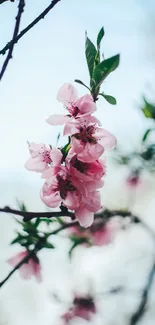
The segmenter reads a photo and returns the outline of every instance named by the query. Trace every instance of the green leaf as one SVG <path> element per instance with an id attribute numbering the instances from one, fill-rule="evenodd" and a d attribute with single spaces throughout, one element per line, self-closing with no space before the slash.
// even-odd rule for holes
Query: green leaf
<path id="1" fill-rule="evenodd" d="M 55 248 L 54 245 L 48 242 L 47 241 L 44 245 L 44 248 L 53 249 Z"/>
<path id="2" fill-rule="evenodd" d="M 34 225 L 35 225 L 36 229 L 40 223 L 41 222 L 39 217 L 37 217 L 37 218 Z"/>
<path id="3" fill-rule="evenodd" d="M 93 79 L 94 79 L 97 86 L 101 85 L 105 78 L 113 71 L 118 67 L 119 63 L 120 56 L 118 55 L 116 55 L 112 57 L 101 62 L 95 69 L 93 73 Z"/>
<path id="4" fill-rule="evenodd" d="M 143 97 L 144 103 L 144 108 L 143 106 L 142 111 L 146 118 L 151 118 L 155 120 L 155 105 L 154 105 L 150 103 L 144 98 Z"/>
<path id="5" fill-rule="evenodd" d="M 100 44 L 102 39 L 104 35 L 104 28 L 102 27 L 99 32 L 97 38 L 97 46 L 99 50 L 100 48 Z"/>
<path id="6" fill-rule="evenodd" d="M 84 84 L 81 80 L 77 79 L 73 80 L 77 83 L 81 84 L 82 85 L 88 89 L 90 90 L 90 88 Z"/>
<path id="7" fill-rule="evenodd" d="M 151 128 L 149 129 L 145 132 L 143 137 L 142 140 L 143 144 L 145 142 L 147 138 L 150 133 L 150 132 L 155 131 L 155 128 Z"/>
<path id="8" fill-rule="evenodd" d="M 16 199 L 18 205 L 20 210 L 25 212 L 26 211 L 27 211 L 26 207 L 24 203 L 25 202 L 20 202 L 20 200 Z"/>
<path id="9" fill-rule="evenodd" d="M 85 48 L 85 52 L 88 68 L 90 76 L 91 78 L 93 73 L 94 67 L 95 59 L 97 52 L 97 51 L 94 45 L 91 41 L 87 36 L 87 33 L 86 35 Z"/>
<path id="10" fill-rule="evenodd" d="M 116 105 L 117 103 L 116 99 L 112 96 L 110 95 L 106 95 L 103 93 L 99 93 L 99 95 L 103 96 L 106 100 L 108 102 L 113 105 Z"/>
<path id="11" fill-rule="evenodd" d="M 12 240 L 10 244 L 12 245 L 13 244 L 20 242 L 23 238 L 23 236 L 19 235 L 13 240 Z"/>
<path id="12" fill-rule="evenodd" d="M 69 257 L 71 258 L 72 253 L 75 248 L 79 245 L 84 243 L 88 243 L 88 239 L 86 238 L 78 238 L 78 236 L 71 247 L 71 249 L 69 251 Z"/>
<path id="13" fill-rule="evenodd" d="M 155 144 L 153 144 L 149 146 L 141 155 L 142 158 L 148 161 L 149 160 L 150 160 L 155 157 Z"/>

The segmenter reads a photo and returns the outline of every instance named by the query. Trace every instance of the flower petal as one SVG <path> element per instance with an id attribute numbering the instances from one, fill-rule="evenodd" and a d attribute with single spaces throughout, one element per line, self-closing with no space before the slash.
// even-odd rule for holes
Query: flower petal
<path id="1" fill-rule="evenodd" d="M 84 145 L 83 151 L 82 149 L 78 154 L 77 150 L 77 148 L 75 152 L 77 153 L 78 159 L 84 162 L 91 162 L 95 160 L 99 160 L 97 159 L 102 155 L 104 151 L 104 147 L 100 144 L 99 143 L 95 144 L 86 143 L 85 147 Z"/>
<path id="2" fill-rule="evenodd" d="M 81 204 L 79 208 L 75 211 L 75 215 L 79 222 L 81 226 L 86 228 L 92 225 L 92 224 L 94 220 L 94 213 L 89 211 L 84 204 Z"/>
<path id="3" fill-rule="evenodd" d="M 106 130 L 102 128 L 96 128 L 96 130 L 93 135 L 104 148 L 109 149 L 113 149 L 116 145 L 116 139 L 111 133 Z"/>
<path id="4" fill-rule="evenodd" d="M 52 161 L 53 165 L 53 166 L 60 165 L 61 163 L 62 157 L 63 157 L 62 153 L 59 149 L 55 148 L 52 148 L 52 150 L 50 154 L 50 157 Z"/>
<path id="5" fill-rule="evenodd" d="M 45 121 L 49 124 L 54 125 L 62 125 L 66 123 L 70 120 L 70 117 L 65 115 L 59 115 L 53 114 L 55 115 L 50 115 L 48 119 Z"/>
<path id="6" fill-rule="evenodd" d="M 65 83 L 60 89 L 57 95 L 57 99 L 58 101 L 63 103 L 67 108 L 68 104 L 73 102 L 76 101 L 77 97 L 77 92 L 73 85 L 68 83 Z"/>

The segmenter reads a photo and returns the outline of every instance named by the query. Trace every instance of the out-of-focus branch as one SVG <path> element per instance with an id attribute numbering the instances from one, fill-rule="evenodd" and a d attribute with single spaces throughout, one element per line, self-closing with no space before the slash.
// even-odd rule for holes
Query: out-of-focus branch
<path id="1" fill-rule="evenodd" d="M 73 220 L 75 220 L 75 214 L 67 210 L 69 209 L 62 207 L 61 211 L 40 212 L 20 211 L 22 210 L 11 209 L 11 208 L 7 206 L 3 208 L 0 208 L 0 212 L 8 213 L 22 216 L 24 221 L 29 221 L 35 218 L 41 217 L 46 218 L 66 217 L 70 217 Z M 132 221 L 136 223 L 140 223 L 142 226 L 152 237 L 155 241 L 155 234 L 153 230 L 143 221 L 138 217 L 133 215 L 132 214 L 131 212 L 122 210 L 111 210 L 105 209 L 100 212 L 95 214 L 94 215 L 95 219 L 98 218 L 102 218 L 105 223 L 111 218 L 115 216 L 128 217 L 130 217 Z"/>
<path id="2" fill-rule="evenodd" d="M 18 8 L 18 12 L 16 17 L 16 21 L 14 29 L 13 36 L 9 50 L 8 54 L 3 64 L 0 74 L 0 82 L 4 74 L 10 59 L 12 58 L 12 56 L 14 45 L 16 41 L 15 41 L 18 34 L 21 18 L 22 14 L 24 10 L 25 2 L 24 0 L 20 0 L 19 3 Z"/>
<path id="3" fill-rule="evenodd" d="M 39 248 L 37 249 L 35 248 L 34 250 L 30 251 L 28 255 L 23 258 L 9 273 L 5 278 L 5 279 L 0 282 L 0 288 L 4 285 L 15 272 L 15 271 L 19 269 L 23 264 L 28 263 L 28 262 L 33 255 L 40 250 Z"/>
<path id="4" fill-rule="evenodd" d="M 33 255 L 38 253 L 43 247 L 42 243 L 44 240 L 44 238 L 40 238 L 37 244 L 36 244 L 34 249 L 30 251 L 29 252 L 17 265 L 13 268 L 5 278 L 5 279 L 0 282 L 0 289 L 9 279 L 23 264 L 28 263 L 28 262 Z M 48 237 L 52 235 L 55 235 L 64 230 L 73 226 L 75 226 L 79 223 L 76 221 L 71 223 L 65 224 L 62 225 L 62 226 L 47 234 Z"/>
<path id="5" fill-rule="evenodd" d="M 37 17 L 25 28 L 18 34 L 14 40 L 14 43 L 17 43 L 19 40 L 21 38 L 30 30 L 42 19 L 44 19 L 44 17 L 48 14 L 51 9 L 53 9 L 56 4 L 60 1 L 62 0 L 53 0 L 49 6 Z M 12 40 L 8 42 L 4 48 L 0 51 L 0 55 L 4 55 L 6 52 L 7 51 L 9 50 L 12 45 L 13 40 Z"/>
<path id="6" fill-rule="evenodd" d="M 141 319 L 145 312 L 149 296 L 150 291 L 152 286 L 155 275 L 155 260 L 154 262 L 149 273 L 147 281 L 145 287 L 144 287 L 140 303 L 137 310 L 132 316 L 130 323 L 130 325 L 136 325 L 139 320 Z"/>

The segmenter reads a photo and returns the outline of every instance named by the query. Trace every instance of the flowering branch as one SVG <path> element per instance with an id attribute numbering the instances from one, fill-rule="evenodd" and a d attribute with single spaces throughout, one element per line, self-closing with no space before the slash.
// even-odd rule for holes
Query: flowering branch
<path id="1" fill-rule="evenodd" d="M 28 263 L 28 262 L 33 255 L 40 250 L 38 247 L 38 250 L 36 246 L 35 249 L 29 252 L 29 254 L 28 254 L 17 264 L 5 278 L 4 280 L 0 282 L 0 289 L 8 280 L 15 272 L 15 271 L 19 269 L 23 264 Z"/>
<path id="2" fill-rule="evenodd" d="M 14 29 L 13 37 L 10 45 L 8 54 L 3 64 L 0 74 L 0 80 L 1 80 L 4 74 L 10 59 L 12 58 L 13 49 L 16 42 L 16 38 L 18 34 L 21 18 L 22 14 L 24 10 L 25 2 L 24 0 L 20 0 L 19 3 L 18 8 L 18 12 L 16 17 L 16 21 Z"/>
<path id="3" fill-rule="evenodd" d="M 44 18 L 53 7 L 60 1 L 62 0 L 53 0 L 49 6 L 37 17 L 25 28 L 17 35 L 16 36 L 13 42 L 13 39 L 7 43 L 5 47 L 0 51 L 0 55 L 4 55 L 6 52 L 7 51 L 12 47 L 12 44 L 14 44 L 18 42 L 20 38 L 21 38 L 30 30 L 42 19 L 44 19 Z"/>
<path id="4" fill-rule="evenodd" d="M 44 237 L 39 239 L 34 249 L 29 251 L 27 255 L 13 268 L 5 278 L 5 279 L 0 282 L 0 288 L 4 285 L 15 272 L 16 271 L 24 264 L 29 262 L 30 259 L 35 255 L 43 248 L 44 248 L 44 240 L 48 237 L 52 235 L 55 235 L 64 230 L 70 227 L 78 225 L 78 222 L 76 221 L 71 223 L 65 224 L 53 231 L 45 235 L 47 236 Z M 12 210 L 15 211 L 17 210 Z M 22 211 L 17 211 L 20 212 Z"/>
<path id="5" fill-rule="evenodd" d="M 140 303 L 137 310 L 133 315 L 130 322 L 130 325 L 136 325 L 139 321 L 145 312 L 147 303 L 148 301 L 149 294 L 152 286 L 155 275 L 155 260 L 154 262 L 149 273 L 147 281 L 145 287 L 144 286 L 143 292 Z"/>
<path id="6" fill-rule="evenodd" d="M 40 212 L 20 211 L 22 210 L 11 209 L 11 208 L 7 206 L 3 208 L 0 208 L 0 212 L 8 213 L 16 215 L 19 215 L 23 217 L 23 221 L 26 222 L 31 220 L 35 218 L 49 218 L 64 217 L 69 217 L 72 219 L 70 220 L 75 220 L 75 214 L 72 212 L 68 211 L 68 209 L 64 207 L 60 207 L 63 209 L 60 211 Z M 104 219 L 105 223 L 111 218 L 115 216 L 128 217 L 130 217 L 133 222 L 137 223 L 141 223 L 141 224 L 151 235 L 155 240 L 155 235 L 151 228 L 143 221 L 136 216 L 132 215 L 132 213 L 128 211 L 118 210 L 111 210 L 105 209 L 100 212 L 94 214 L 95 219 L 100 218 Z M 70 227 L 79 223 L 77 221 L 76 223 L 64 224 L 63 229 Z"/>

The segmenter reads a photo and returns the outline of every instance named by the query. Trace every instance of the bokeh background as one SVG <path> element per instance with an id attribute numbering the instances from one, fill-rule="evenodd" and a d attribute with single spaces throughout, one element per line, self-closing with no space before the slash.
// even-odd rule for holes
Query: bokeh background
<path id="1" fill-rule="evenodd" d="M 143 132 L 152 123 L 144 118 L 140 110 L 143 94 L 147 94 L 149 99 L 154 99 L 155 65 L 155 4 L 153 0 L 132 0 L 128 1 L 118 0 L 98 0 L 94 1 L 86 0 L 62 0 L 55 7 L 41 22 L 21 39 L 14 49 L 14 53 L 0 86 L 0 146 L 1 150 L 0 159 L 0 205 L 16 206 L 16 198 L 24 201 L 29 209 L 36 211 L 45 209 L 39 198 L 39 192 L 42 182 L 37 174 L 28 172 L 24 168 L 24 164 L 28 156 L 27 141 L 42 142 L 55 144 L 60 127 L 51 128 L 45 121 L 49 114 L 64 110 L 56 99 L 57 91 L 64 82 L 72 82 L 76 79 L 81 79 L 87 84 L 89 79 L 84 52 L 85 30 L 94 42 L 98 31 L 104 25 L 105 33 L 102 49 L 106 58 L 119 53 L 121 57 L 119 68 L 107 78 L 103 87 L 105 93 L 113 95 L 117 98 L 117 106 L 112 106 L 102 99 L 98 103 L 98 116 L 101 120 L 103 125 L 117 137 L 119 147 L 126 152 L 137 149 Z M 59 315 L 66 309 L 72 298 L 72 291 L 86 292 L 90 291 L 97 296 L 100 291 L 104 292 L 114 285 L 127 282 L 129 289 L 125 295 L 111 296 L 99 294 L 98 304 L 100 312 L 92 322 L 96 324 L 115 325 L 128 324 L 131 315 L 138 303 L 140 295 L 140 289 L 145 281 L 154 251 L 154 243 L 140 225 L 134 225 L 127 231 L 120 234 L 115 243 L 109 247 L 94 247 L 90 249 L 78 248 L 72 263 L 67 259 L 67 252 L 69 243 L 67 239 L 56 239 L 58 249 L 53 252 L 40 252 L 43 265 L 44 281 L 39 287 L 34 281 L 26 282 L 22 281 L 16 273 L 0 292 L 0 325 L 37 324 L 60 324 Z M 155 227 L 154 217 L 155 205 L 155 178 L 146 173 L 144 179 L 145 186 L 137 191 L 133 202 L 133 194 L 124 184 L 124 180 L 127 170 L 109 165 L 109 170 L 103 194 L 104 205 L 109 208 L 129 207 L 137 214 L 150 223 L 151 227 Z M 16 226 L 12 217 L 1 214 L 0 219 L 0 277 L 3 278 L 10 269 L 5 260 L 20 247 L 9 247 Z M 0 6 L 0 49 L 11 39 L 18 2 L 13 3 L 7 2 Z M 34 19 L 50 2 L 45 0 L 39 1 L 27 0 L 21 24 L 21 29 Z M 154 324 L 155 316 L 152 308 L 155 298 L 152 293 L 149 312 L 142 320 L 140 324 Z M 52 292 L 57 292 L 62 302 L 58 304 L 52 299 Z M 78 85 L 79 94 L 84 94 L 84 89 Z M 74 322 L 78 324 L 87 322 L 81 319 Z M 5 58 L 0 56 L 0 65 Z"/>

